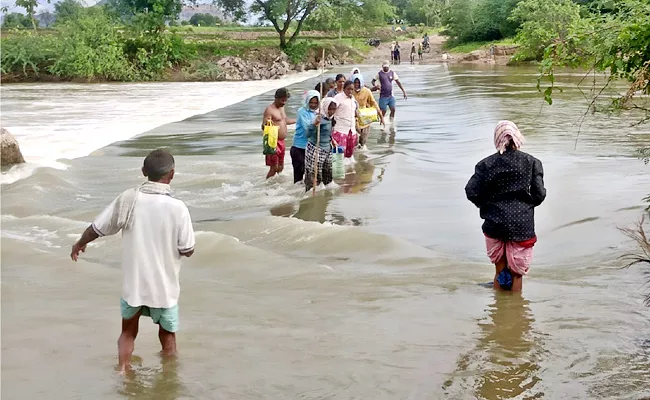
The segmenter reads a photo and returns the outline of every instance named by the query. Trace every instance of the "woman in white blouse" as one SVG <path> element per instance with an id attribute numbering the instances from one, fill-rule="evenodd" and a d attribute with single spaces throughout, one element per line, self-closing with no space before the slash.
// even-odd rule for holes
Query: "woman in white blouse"
<path id="1" fill-rule="evenodd" d="M 343 93 L 337 94 L 334 98 L 338 105 L 336 112 L 334 116 L 337 122 L 332 137 L 336 143 L 344 148 L 345 157 L 352 159 L 355 148 L 358 142 L 358 135 L 356 129 L 356 119 L 358 111 L 358 104 L 353 96 L 354 90 L 354 83 L 351 81 L 346 81 L 343 88 Z"/>

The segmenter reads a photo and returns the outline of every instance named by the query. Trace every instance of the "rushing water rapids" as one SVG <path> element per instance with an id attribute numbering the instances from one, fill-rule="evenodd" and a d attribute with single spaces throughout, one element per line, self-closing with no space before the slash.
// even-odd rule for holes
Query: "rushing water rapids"
<path id="1" fill-rule="evenodd" d="M 574 149 L 579 120 L 587 107 L 578 91 L 570 90 L 551 107 L 543 106 L 534 85 L 535 70 L 402 65 L 396 68 L 410 98 L 397 101 L 397 123 L 384 131 L 373 127 L 368 152 L 356 156 L 358 162 L 337 189 L 303 197 L 303 188 L 292 185 L 289 155 L 283 176 L 266 181 L 259 128 L 262 110 L 272 99 L 271 83 L 252 98 L 261 83 L 219 84 L 189 88 L 184 84 L 110 86 L 78 85 L 2 86 L 2 125 L 16 134 L 27 156 L 52 166 L 2 172 L 2 396 L 8 399 L 190 399 L 495 399 L 518 398 L 583 399 L 638 399 L 650 396 L 650 311 L 642 305 L 642 270 L 618 268 L 617 257 L 635 247 L 616 227 L 633 225 L 641 215 L 641 199 L 650 190 L 650 171 L 632 152 L 650 141 L 647 126 L 630 127 L 630 116 L 589 116 L 580 128 L 580 140 Z M 119 332 L 120 236 L 93 242 L 76 265 L 69 260 L 69 247 L 97 213 L 120 192 L 139 183 L 141 161 L 151 148 L 170 147 L 178 165 L 173 194 L 188 204 L 197 230 L 197 252 L 181 270 L 179 361 L 160 363 L 155 325 L 143 318 L 136 346 L 136 371 L 125 378 L 115 375 L 116 341 Z M 524 149 L 543 161 L 548 198 L 537 211 L 538 244 L 522 296 L 496 293 L 484 286 L 494 274 L 486 257 L 477 209 L 466 200 L 463 189 L 477 161 L 493 152 L 492 129 L 499 119 L 515 120 L 528 139 Z M 315 86 L 315 77 L 292 85 L 288 114 L 294 116 L 302 91 Z M 246 100 L 212 111 L 225 105 L 234 89 L 248 93 Z M 151 130 L 132 138 L 143 119 Z M 177 107 L 200 114 L 188 118 L 173 111 Z M 221 104 L 207 103 L 202 96 L 214 96 Z M 577 81 L 579 76 L 563 75 L 563 82 Z M 374 67 L 362 66 L 367 81 Z M 202 101 L 201 109 L 192 111 L 192 101 Z M 53 111 L 63 101 L 70 109 Z"/>

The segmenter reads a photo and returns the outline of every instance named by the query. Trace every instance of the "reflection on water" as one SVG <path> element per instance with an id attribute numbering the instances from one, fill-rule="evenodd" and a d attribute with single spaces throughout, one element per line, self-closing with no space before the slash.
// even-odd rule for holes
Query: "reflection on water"
<path id="1" fill-rule="evenodd" d="M 386 144 L 387 140 L 387 136 L 388 137 L 388 141 L 389 147 L 392 147 L 395 143 L 396 131 L 394 125 L 390 124 L 388 128 L 388 132 L 387 134 L 386 128 L 381 129 L 381 133 L 377 141 L 378 144 Z"/>
<path id="2" fill-rule="evenodd" d="M 313 221 L 323 223 L 326 219 L 326 212 L 328 204 L 334 195 L 331 191 L 323 191 L 315 196 L 311 196 L 305 199 L 300 202 L 298 211 L 296 212 L 295 217 L 305 221 Z"/>
<path id="3" fill-rule="evenodd" d="M 343 187 L 343 192 L 349 194 L 357 194 L 365 191 L 373 181 L 373 176 L 375 168 L 375 164 L 371 162 L 366 154 L 357 151 L 354 156 L 356 162 L 355 163 L 353 168 L 349 168 L 346 172 L 345 179 L 339 184 Z"/>
<path id="4" fill-rule="evenodd" d="M 371 161 L 367 155 L 357 151 L 354 156 L 356 163 L 352 166 L 348 166 L 344 178 L 334 182 L 340 187 L 335 190 L 322 190 L 317 191 L 316 195 L 312 196 L 311 191 L 298 203 L 298 210 L 294 213 L 295 207 L 293 202 L 269 208 L 272 216 L 290 217 L 294 217 L 302 220 L 323 223 L 327 221 L 338 225 L 346 225 L 359 226 L 364 224 L 362 218 L 354 217 L 347 217 L 335 211 L 328 211 L 328 204 L 341 192 L 347 194 L 357 194 L 366 191 L 373 183 L 373 179 L 375 168 L 375 164 Z"/>
<path id="5" fill-rule="evenodd" d="M 134 366 L 132 370 L 127 372 L 124 376 L 120 386 L 117 391 L 119 395 L 131 399 L 177 400 L 185 391 L 178 374 L 178 366 L 179 362 L 177 357 L 162 357 L 160 366 L 156 368 L 147 367 L 145 368 Z"/>
<path id="6" fill-rule="evenodd" d="M 460 356 L 451 379 L 444 385 L 451 389 L 457 379 L 462 380 L 459 384 L 465 392 L 472 391 L 477 398 L 486 399 L 511 399 L 520 396 L 527 399 L 541 398 L 545 394 L 535 391 L 535 385 L 540 381 L 539 372 L 539 360 L 542 349 L 539 335 L 533 334 L 532 327 L 534 320 L 529 307 L 529 301 L 523 298 L 520 293 L 494 292 L 494 303 L 489 306 L 487 319 L 479 322 L 480 337 L 474 349 Z"/>

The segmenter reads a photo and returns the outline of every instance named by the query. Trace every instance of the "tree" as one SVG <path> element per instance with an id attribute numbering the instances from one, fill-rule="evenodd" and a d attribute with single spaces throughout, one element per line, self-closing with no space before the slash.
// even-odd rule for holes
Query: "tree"
<path id="1" fill-rule="evenodd" d="M 163 32 L 166 28 L 166 23 L 177 20 L 182 9 L 183 5 L 183 0 L 109 0 L 106 5 L 110 13 L 115 15 L 123 21 L 141 27 L 143 31 L 154 32 Z M 187 3 L 193 3 L 193 0 L 189 0 Z"/>
<path id="2" fill-rule="evenodd" d="M 427 26 L 441 26 L 443 13 L 448 5 L 448 0 L 413 0 L 407 4 L 406 8 L 403 12 L 403 16 L 409 23 L 416 24 L 424 24 Z"/>
<path id="3" fill-rule="evenodd" d="M 572 33 L 585 28 L 581 23 L 580 6 L 570 0 L 524 0 L 517 5 L 509 19 L 520 24 L 521 27 L 517 35 L 517 41 L 522 44 L 519 54 L 522 58 L 540 60 L 543 56 L 546 48 L 553 43 L 559 43 L 567 41 L 572 37 Z"/>
<path id="4" fill-rule="evenodd" d="M 280 37 L 280 46 L 283 50 L 294 44 L 307 18 L 315 11 L 322 0 L 254 0 L 248 9 L 252 14 L 260 17 L 260 20 L 264 20 L 270 22 Z M 246 6 L 244 0 L 214 0 L 223 10 L 224 14 L 234 17 L 235 20 L 241 20 L 246 14 Z M 292 26 L 293 31 L 289 36 L 289 30 Z"/>
<path id="5" fill-rule="evenodd" d="M 443 25 L 447 27 L 446 33 L 459 42 L 467 42 L 477 40 L 475 34 L 477 0 L 452 0 L 447 8 L 445 9 L 442 20 Z"/>
<path id="6" fill-rule="evenodd" d="M 397 16 L 396 11 L 396 7 L 386 0 L 366 0 L 357 3 L 357 9 L 359 9 L 361 13 L 361 24 L 369 25 L 376 24 L 384 24 L 396 18 Z"/>
<path id="7" fill-rule="evenodd" d="M 5 15 L 2 26 L 4 28 L 11 29 L 28 28 L 32 27 L 32 21 L 28 17 L 23 14 L 19 13 L 11 13 L 6 15 Z"/>
<path id="8" fill-rule="evenodd" d="M 198 13 L 191 16 L 189 23 L 195 26 L 214 26 L 220 22 L 218 18 L 210 14 L 204 13 Z"/>
<path id="9" fill-rule="evenodd" d="M 16 0 L 14 4 L 18 7 L 24 8 L 28 17 L 31 21 L 35 31 L 37 27 L 37 22 L 35 18 L 35 10 L 38 6 L 38 0 Z M 50 0 L 45 0 L 49 3 L 50 3 Z"/>
<path id="10" fill-rule="evenodd" d="M 511 20 L 507 18 L 516 6 L 520 4 L 520 0 L 450 0 L 442 13 L 442 24 L 446 26 L 448 35 L 454 37 L 456 42 L 461 43 L 475 41 L 491 41 L 513 36 L 520 24 L 518 20 Z M 543 3 L 548 0 L 539 0 Z M 424 7 L 430 8 L 425 3 Z"/>
<path id="11" fill-rule="evenodd" d="M 44 26 L 49 28 L 55 21 L 55 15 L 49 11 L 45 11 L 37 15 L 38 19 L 42 22 Z"/>
<path id="12" fill-rule="evenodd" d="M 328 31 L 333 31 L 337 29 L 349 29 L 356 26 L 360 27 L 385 24 L 388 21 L 396 18 L 396 8 L 392 3 L 387 0 L 322 0 L 318 7 L 309 17 L 305 23 L 305 27 L 309 29 Z"/>
<path id="13" fill-rule="evenodd" d="M 79 1 L 75 0 L 64 0 L 59 2 L 54 5 L 56 22 L 58 24 L 64 23 L 67 20 L 77 18 L 83 9 L 83 5 Z"/>
<path id="14" fill-rule="evenodd" d="M 588 107 L 582 119 L 591 111 L 615 112 L 624 109 L 637 111 L 639 116 L 633 124 L 640 125 L 650 121 L 650 101 L 647 96 L 650 92 L 650 3 L 646 0 L 615 0 L 611 6 L 612 12 L 604 12 L 600 9 L 592 9 L 583 17 L 577 16 L 573 5 L 557 0 L 541 0 L 540 3 L 551 3 L 562 6 L 548 9 L 553 14 L 539 10 L 530 13 L 535 2 L 527 0 L 519 4 L 527 9 L 516 10 L 518 16 L 524 20 L 518 37 L 523 49 L 542 49 L 543 54 L 538 81 L 538 90 L 543 93 L 545 100 L 551 105 L 554 92 L 562 89 L 555 86 L 554 69 L 567 66 L 587 69 L 587 75 L 599 72 L 605 74 L 608 78 L 603 86 L 596 87 L 594 80 Z M 626 92 L 613 98 L 605 95 L 608 106 L 600 107 L 595 106 L 611 82 L 617 79 L 624 79 L 630 83 Z M 638 156 L 646 162 L 650 161 L 650 146 L 638 150 Z M 551 36 L 545 36 L 544 32 L 550 22 L 555 33 Z M 650 205 L 650 195 L 643 199 Z"/>

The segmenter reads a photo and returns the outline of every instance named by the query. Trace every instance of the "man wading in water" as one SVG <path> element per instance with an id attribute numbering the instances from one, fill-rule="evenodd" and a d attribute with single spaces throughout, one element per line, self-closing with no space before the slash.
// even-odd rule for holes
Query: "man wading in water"
<path id="1" fill-rule="evenodd" d="M 170 193 L 170 183 L 174 176 L 174 157 L 165 150 L 154 150 L 145 158 L 141 173 L 149 179 L 138 188 L 125 191 L 100 213 L 72 248 L 71 257 L 76 263 L 81 252 L 85 252 L 86 245 L 99 237 L 113 235 L 122 230 L 122 264 L 123 274 L 121 303 L 122 331 L 118 340 L 119 368 L 123 373 L 129 366 L 139 325 L 139 319 L 142 315 L 151 317 L 154 323 L 159 325 L 159 339 L 162 346 L 162 354 L 167 356 L 176 354 L 176 333 L 179 323 L 178 301 L 180 292 L 179 275 L 182 257 L 190 257 L 194 252 L 195 238 L 189 211 L 183 202 L 172 197 Z"/>
<path id="2" fill-rule="evenodd" d="M 371 83 L 374 85 L 373 91 L 380 90 L 379 105 L 383 116 L 385 116 L 387 107 L 390 109 L 390 120 L 394 121 L 396 106 L 395 99 L 393 95 L 393 82 L 395 82 L 403 92 L 404 99 L 407 99 L 407 95 L 396 73 L 390 69 L 390 63 L 387 61 L 383 61 L 382 68 L 374 78 Z"/>
<path id="3" fill-rule="evenodd" d="M 278 132 L 278 140 L 275 154 L 266 155 L 266 165 L 269 166 L 269 171 L 267 174 L 267 179 L 283 171 L 285 154 L 286 149 L 285 140 L 287 133 L 287 125 L 295 124 L 297 120 L 287 118 L 284 107 L 290 96 L 286 88 L 280 88 L 275 93 L 275 97 L 274 102 L 265 109 L 262 124 L 262 131 L 264 128 L 264 124 L 270 119 L 274 125 L 279 127 Z"/>
<path id="4" fill-rule="evenodd" d="M 496 270 L 493 285 L 495 289 L 522 291 L 522 277 L 527 274 L 533 253 L 533 247 L 537 240 L 534 223 L 534 208 L 538 206 L 545 200 L 546 194 L 543 178 L 543 169 L 541 161 L 530 155 L 519 150 L 525 140 L 516 125 L 509 121 L 500 121 L 494 131 L 494 144 L 498 152 L 480 161 L 476 166 L 474 175 L 470 179 L 465 188 L 467 198 L 479 208 L 481 218 L 485 220 L 482 228 L 486 239 L 487 252 L 491 262 L 495 264 Z"/>

